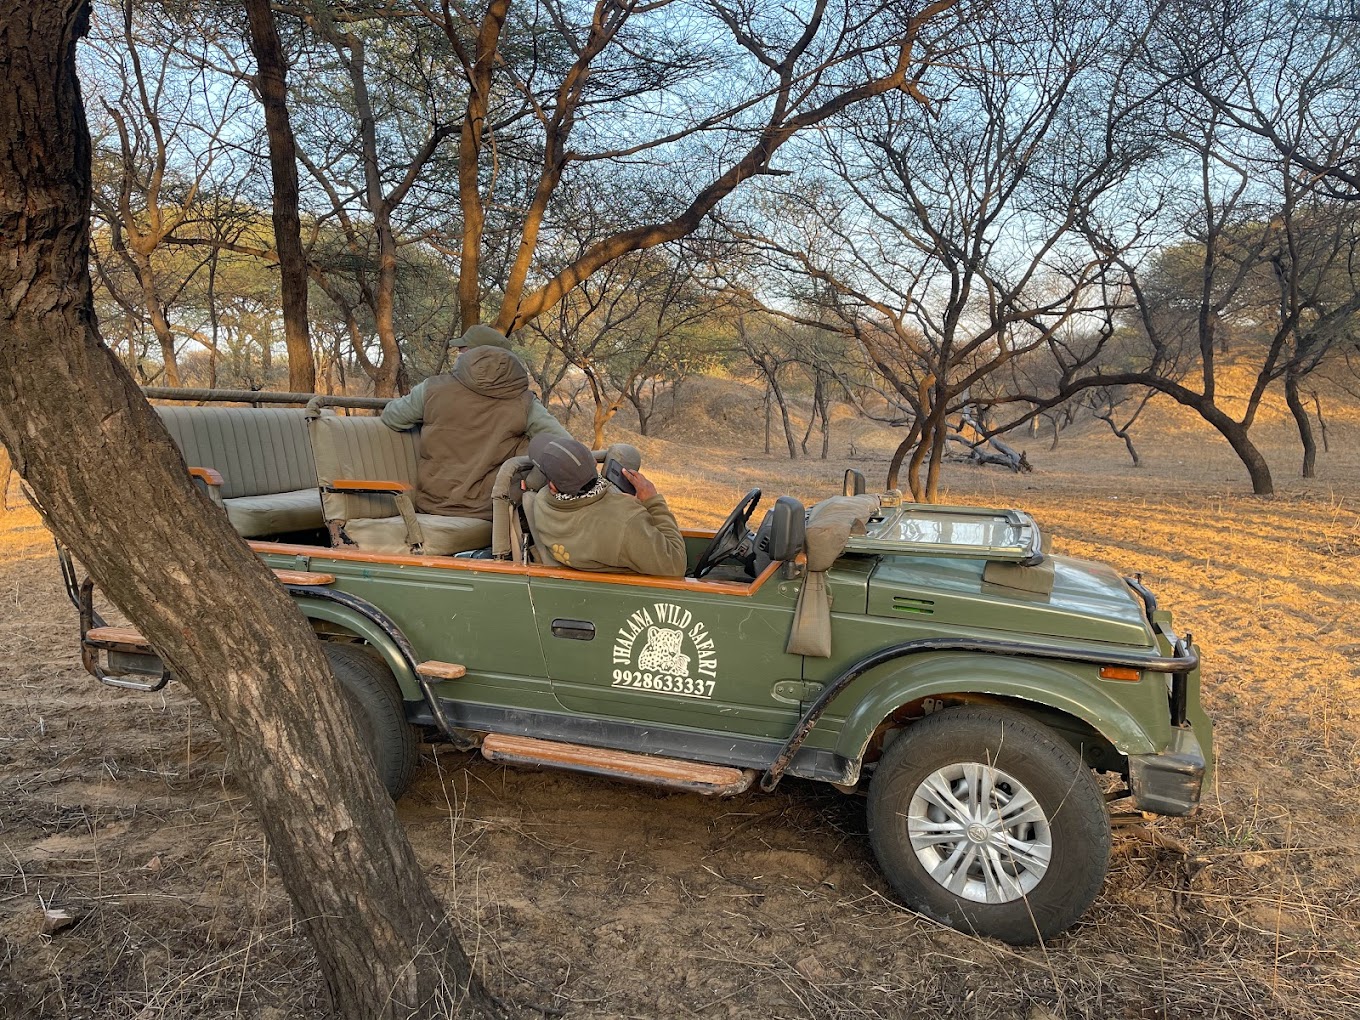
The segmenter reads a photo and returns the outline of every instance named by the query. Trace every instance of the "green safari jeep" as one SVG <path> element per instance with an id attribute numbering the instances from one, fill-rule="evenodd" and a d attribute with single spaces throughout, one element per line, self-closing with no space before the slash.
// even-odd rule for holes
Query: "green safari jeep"
<path id="1" fill-rule="evenodd" d="M 372 550 L 347 543 L 344 522 L 263 537 L 251 543 L 314 625 L 386 786 L 399 797 L 417 765 L 419 739 L 445 739 L 500 763 L 569 769 L 724 797 L 771 790 L 787 775 L 867 794 L 867 828 L 878 865 L 902 903 L 947 925 L 1020 944 L 1058 935 L 1077 920 L 1098 893 L 1106 875 L 1111 836 L 1107 800 L 1127 796 L 1138 811 L 1181 816 L 1195 809 L 1212 762 L 1211 723 L 1199 705 L 1199 653 L 1145 586 L 1101 564 L 1049 554 L 1031 517 L 1018 511 L 906 504 L 894 493 L 866 497 L 856 472 L 847 472 L 846 491 L 811 508 L 781 496 L 752 532 L 760 490 L 750 491 L 716 532 L 686 532 L 691 572 L 683 579 L 583 572 L 535 563 L 518 502 L 524 466 L 509 463 L 512 493 L 498 483 L 493 550 L 460 556 Z M 133 630 L 105 625 L 63 551 L 67 585 L 81 612 L 82 658 L 94 676 L 118 686 L 155 690 L 169 679 L 151 647 Z M 355 492 L 355 480 L 322 480 L 319 491 Z M 363 492 L 401 493 L 400 480 L 380 479 Z"/>

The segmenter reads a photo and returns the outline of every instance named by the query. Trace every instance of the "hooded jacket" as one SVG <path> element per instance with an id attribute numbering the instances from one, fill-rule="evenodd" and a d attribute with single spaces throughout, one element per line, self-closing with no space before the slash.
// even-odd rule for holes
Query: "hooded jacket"
<path id="1" fill-rule="evenodd" d="M 499 347 L 477 346 L 459 356 L 451 372 L 426 380 L 415 505 L 418 512 L 492 520 L 491 489 L 502 462 L 523 452 L 527 446 L 529 417 L 534 398 L 529 391 L 527 371 L 515 355 Z"/>

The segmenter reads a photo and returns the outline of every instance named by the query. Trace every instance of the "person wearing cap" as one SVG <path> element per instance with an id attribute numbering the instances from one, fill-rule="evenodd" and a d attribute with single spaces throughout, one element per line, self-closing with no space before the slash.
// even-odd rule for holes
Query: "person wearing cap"
<path id="1" fill-rule="evenodd" d="M 588 447 L 574 439 L 544 434 L 532 438 L 527 453 L 548 481 L 547 489 L 525 494 L 526 513 L 540 556 L 547 562 L 587 571 L 618 571 L 681 578 L 686 570 L 686 547 L 677 522 L 653 483 L 638 471 L 623 468 L 624 477 L 637 489 L 634 496 L 620 491 L 597 472 L 594 456 Z"/>
<path id="2" fill-rule="evenodd" d="M 541 434 L 570 439 L 570 435 L 530 391 L 527 369 L 509 349 L 507 337 L 490 327 L 478 325 L 467 330 L 456 344 L 464 348 L 450 371 L 424 380 L 405 396 L 390 401 L 382 410 L 382 422 L 397 432 L 422 426 L 414 503 L 416 512 L 492 520 L 491 490 L 502 462 L 524 452 L 529 440 Z"/>

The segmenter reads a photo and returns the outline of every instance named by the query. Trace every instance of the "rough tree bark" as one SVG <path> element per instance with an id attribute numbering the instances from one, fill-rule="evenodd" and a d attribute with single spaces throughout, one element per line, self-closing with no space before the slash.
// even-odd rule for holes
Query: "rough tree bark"
<path id="1" fill-rule="evenodd" d="M 8 72 L 0 97 L 0 436 L 58 538 L 76 552 L 103 590 L 146 635 L 211 716 L 235 765 L 234 772 L 254 803 L 277 866 L 313 944 L 337 1014 L 352 1019 L 483 1015 L 495 1009 L 464 955 L 445 910 L 425 879 L 388 798 L 366 759 L 309 627 L 268 571 L 186 478 L 184 464 L 157 417 L 97 332 L 88 266 L 91 145 L 75 72 L 75 45 L 89 25 L 85 0 L 0 0 L 0 61 Z M 136 500 L 107 497 L 133 490 Z"/>
<path id="2" fill-rule="evenodd" d="M 245 0 L 251 46 L 258 68 L 256 83 L 265 118 L 273 187 L 272 216 L 280 270 L 280 284 L 288 361 L 290 392 L 313 392 L 315 387 L 315 366 L 308 328 L 308 270 L 301 242 L 296 147 L 286 102 L 286 82 L 287 64 L 269 0 Z"/>

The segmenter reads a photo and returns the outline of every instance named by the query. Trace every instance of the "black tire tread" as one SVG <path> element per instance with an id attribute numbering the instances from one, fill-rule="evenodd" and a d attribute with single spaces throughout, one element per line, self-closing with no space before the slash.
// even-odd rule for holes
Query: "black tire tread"
<path id="1" fill-rule="evenodd" d="M 337 679 L 347 694 L 352 707 L 364 713 L 372 734 L 372 742 L 369 748 L 378 777 L 395 801 L 409 788 L 420 756 L 415 728 L 407 721 L 403 702 L 395 678 L 383 662 L 360 646 L 326 642 L 322 648 Z"/>

